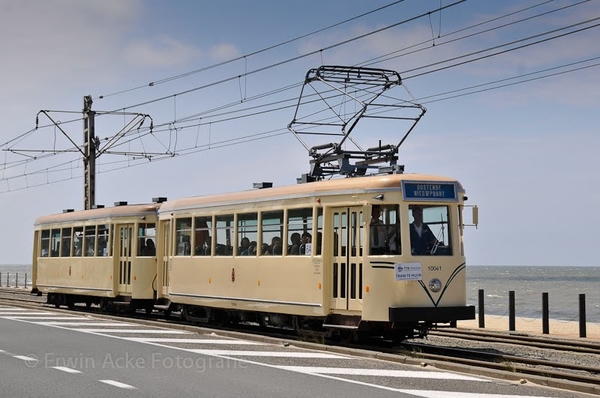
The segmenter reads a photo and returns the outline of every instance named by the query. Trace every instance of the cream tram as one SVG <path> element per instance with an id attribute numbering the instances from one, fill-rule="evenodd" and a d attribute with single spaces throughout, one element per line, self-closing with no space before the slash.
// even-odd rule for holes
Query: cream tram
<path id="1" fill-rule="evenodd" d="M 155 302 L 156 280 L 156 228 L 158 203 L 139 205 L 128 205 L 124 202 L 117 202 L 114 207 L 77 211 L 67 210 L 62 213 L 38 218 L 35 222 L 35 230 L 33 268 L 33 290 L 46 293 L 48 303 L 58 306 L 65 305 L 72 307 L 77 303 L 98 304 L 105 308 L 115 305 L 125 305 L 129 308 L 144 308 L 151 311 Z"/>
<path id="2" fill-rule="evenodd" d="M 463 211 L 466 195 L 459 182 L 450 178 L 413 174 L 391 174 L 379 176 L 340 179 L 221 195 L 190 198 L 164 202 L 158 210 L 161 260 L 157 271 L 161 285 L 157 298 L 164 309 L 181 310 L 184 317 L 218 321 L 252 321 L 260 324 L 294 328 L 300 331 L 326 331 L 342 334 L 351 331 L 367 335 L 386 335 L 396 338 L 425 334 L 431 327 L 451 324 L 457 320 L 474 318 L 474 306 L 466 306 L 466 274 L 463 241 Z M 422 216 L 421 235 L 411 229 Z M 428 242 L 419 241 L 424 236 L 427 228 Z"/>
<path id="3" fill-rule="evenodd" d="M 248 321 L 314 333 L 342 335 L 383 335 L 398 339 L 426 334 L 430 328 L 453 324 L 457 320 L 475 318 L 474 306 L 466 306 L 466 266 L 463 243 L 465 192 L 459 181 L 446 177 L 403 173 L 403 167 L 397 165 L 398 149 L 426 111 L 422 105 L 391 97 L 388 91 L 402 84 L 399 74 L 391 70 L 340 66 L 323 66 L 308 71 L 294 117 L 288 128 L 309 151 L 311 170 L 294 186 L 173 200 L 159 203 L 72 212 L 39 218 L 36 222 L 34 250 L 34 289 L 47 293 L 49 303 L 71 306 L 80 302 L 108 307 L 122 303 L 133 309 L 179 311 L 184 318 L 218 322 Z M 381 145 L 363 151 L 349 136 L 361 119 L 410 123 L 398 145 Z M 336 114 L 328 119 L 316 106 L 309 88 L 326 93 L 325 114 Z M 342 137 L 340 142 L 310 146 L 307 137 Z M 348 143 L 355 144 L 359 150 L 344 149 Z M 473 206 L 473 224 L 477 224 L 477 211 Z M 325 180 L 337 174 L 348 178 Z M 343 98 L 333 102 L 332 92 Z"/>

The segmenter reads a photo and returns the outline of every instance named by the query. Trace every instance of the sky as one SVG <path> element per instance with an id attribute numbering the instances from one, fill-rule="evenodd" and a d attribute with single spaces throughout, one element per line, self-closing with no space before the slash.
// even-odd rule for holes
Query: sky
<path id="1" fill-rule="evenodd" d="M 83 143 L 83 96 L 92 96 L 101 148 L 122 131 L 127 132 L 112 149 L 120 154 L 105 153 L 97 159 L 96 203 L 111 206 L 114 202 L 145 203 L 158 196 L 175 198 L 251 189 L 254 182 L 268 181 L 277 186 L 291 185 L 310 168 L 308 152 L 288 129 L 306 72 L 322 65 L 347 65 L 389 69 L 400 73 L 406 93 L 428 109 L 398 152 L 406 173 L 434 174 L 457 178 L 465 188 L 471 204 L 479 206 L 479 226 L 464 233 L 468 265 L 598 266 L 594 235 L 600 224 L 600 134 L 600 50 L 599 1 L 529 0 L 511 1 L 387 0 L 310 0 L 296 2 L 270 0 L 158 1 L 0 0 L 0 139 L 2 163 L 0 167 L 0 264 L 31 264 L 34 220 L 38 217 L 84 206 L 81 154 L 67 150 Z M 375 126 L 355 138 L 366 147 L 399 142 L 406 129 Z"/>

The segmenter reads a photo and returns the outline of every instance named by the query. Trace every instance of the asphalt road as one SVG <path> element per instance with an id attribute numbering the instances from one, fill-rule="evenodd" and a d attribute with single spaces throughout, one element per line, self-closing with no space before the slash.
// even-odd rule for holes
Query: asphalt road
<path id="1" fill-rule="evenodd" d="M 576 397 L 571 393 L 437 370 L 319 351 L 314 351 L 283 344 L 270 344 L 224 337 L 217 334 L 203 334 L 136 324 L 132 322 L 104 319 L 79 313 L 54 312 L 51 308 L 25 309 L 0 305 L 0 396 L 5 397 L 178 397 L 374 397 L 482 398 L 517 397 Z"/>

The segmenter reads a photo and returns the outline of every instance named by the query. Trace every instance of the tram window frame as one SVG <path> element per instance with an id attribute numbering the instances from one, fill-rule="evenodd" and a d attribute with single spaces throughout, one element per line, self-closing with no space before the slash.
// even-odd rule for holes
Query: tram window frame
<path id="1" fill-rule="evenodd" d="M 84 253 L 84 226 L 78 226 L 73 228 L 72 241 L 72 257 L 82 257 Z"/>
<path id="2" fill-rule="evenodd" d="M 41 233 L 40 240 L 41 238 L 40 247 L 40 252 L 39 256 L 42 257 L 49 257 L 50 255 L 50 243 L 51 231 L 48 229 L 45 229 L 41 231 Z"/>
<path id="3" fill-rule="evenodd" d="M 175 224 L 175 243 L 174 247 L 176 256 L 191 256 L 191 245 L 192 217 L 186 217 L 184 218 L 177 218 Z"/>
<path id="4" fill-rule="evenodd" d="M 429 255 L 440 256 L 452 256 L 454 251 L 453 246 L 451 222 L 452 222 L 451 206 L 443 204 L 428 205 L 416 204 L 411 204 L 408 211 L 409 231 L 411 231 L 414 218 L 412 214 L 412 209 L 419 206 L 423 211 L 423 224 L 427 225 L 436 239 L 440 243 L 431 247 L 427 246 L 425 252 L 421 253 L 415 253 L 413 247 L 412 239 L 410 239 L 411 253 L 415 256 Z M 442 219 L 437 219 L 440 214 Z"/>
<path id="5" fill-rule="evenodd" d="M 212 216 L 195 216 L 194 219 L 194 256 L 210 256 L 212 248 L 211 242 L 212 228 L 213 223 Z"/>
<path id="6" fill-rule="evenodd" d="M 138 256 L 156 256 L 156 223 L 138 223 Z M 153 248 L 149 248 L 147 245 L 148 240 L 153 241 Z"/>
<path id="7" fill-rule="evenodd" d="M 320 256 L 322 252 L 323 236 L 323 230 L 324 226 L 323 225 L 324 221 L 323 214 L 323 210 L 320 206 L 315 209 L 317 223 L 316 224 L 316 229 L 315 233 L 316 237 L 316 243 L 315 245 L 314 238 L 311 247 L 313 255 Z"/>
<path id="8" fill-rule="evenodd" d="M 97 236 L 96 257 L 106 257 L 110 256 L 109 249 L 110 245 L 108 244 L 110 239 L 109 235 L 110 227 L 108 224 L 101 224 L 97 226 Z"/>
<path id="9" fill-rule="evenodd" d="M 310 256 L 311 252 L 306 253 L 306 243 L 312 243 L 313 225 L 313 207 L 308 208 L 304 207 L 302 208 L 288 209 L 286 222 L 287 226 L 287 235 L 286 239 L 287 245 L 287 255 L 294 256 L 303 256 L 307 254 Z M 291 240 L 291 238 L 294 233 L 298 233 L 300 236 L 300 243 L 297 248 L 295 246 Z M 311 242 L 305 242 L 306 234 L 310 234 Z"/>
<path id="10" fill-rule="evenodd" d="M 70 227 L 63 227 L 65 228 L 61 228 L 61 236 L 60 253 L 60 257 L 70 257 L 71 255 L 72 237 L 72 228 Z"/>
<path id="11" fill-rule="evenodd" d="M 399 206 L 398 204 L 378 204 L 373 206 L 378 206 L 380 210 L 380 219 L 381 223 L 377 226 L 385 228 L 385 246 L 380 250 L 376 250 L 373 247 L 374 234 L 376 229 L 372 224 L 372 217 L 370 217 L 369 224 L 370 222 L 369 235 L 370 233 L 369 255 L 402 255 L 402 246 L 401 231 L 400 227 L 402 219 Z"/>
<path id="12" fill-rule="evenodd" d="M 234 216 L 233 214 L 215 215 L 215 240 L 215 256 L 229 256 L 233 255 L 232 237 L 234 236 L 235 225 Z"/>
<path id="13" fill-rule="evenodd" d="M 275 210 L 273 211 L 266 211 L 261 213 L 261 226 L 260 235 L 262 244 L 260 250 L 260 255 L 271 255 L 282 256 L 282 247 L 283 243 L 282 238 L 284 234 L 284 210 Z M 273 245 L 273 239 L 279 238 L 279 245 Z"/>
<path id="14" fill-rule="evenodd" d="M 96 250 L 96 245 L 97 225 L 86 225 L 84 228 L 84 246 L 83 248 L 85 257 L 94 257 Z"/>
<path id="15" fill-rule="evenodd" d="M 256 256 L 257 252 L 258 232 L 258 215 L 257 211 L 252 213 L 243 213 L 237 214 L 237 227 L 236 232 L 237 236 L 236 247 L 236 256 Z M 250 242 L 250 246 L 244 250 L 241 246 L 241 240 L 247 238 Z"/>
<path id="16" fill-rule="evenodd" d="M 50 257 L 60 257 L 61 237 L 61 229 L 59 228 L 53 228 L 51 231 L 51 246 Z"/>

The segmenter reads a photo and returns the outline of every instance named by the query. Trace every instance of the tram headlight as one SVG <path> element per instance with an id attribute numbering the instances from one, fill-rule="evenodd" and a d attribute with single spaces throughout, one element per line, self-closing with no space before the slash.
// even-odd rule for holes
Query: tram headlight
<path id="1" fill-rule="evenodd" d="M 440 291 L 442 287 L 442 283 L 439 279 L 435 278 L 434 278 L 429 281 L 429 288 L 432 292 L 436 293 Z"/>

